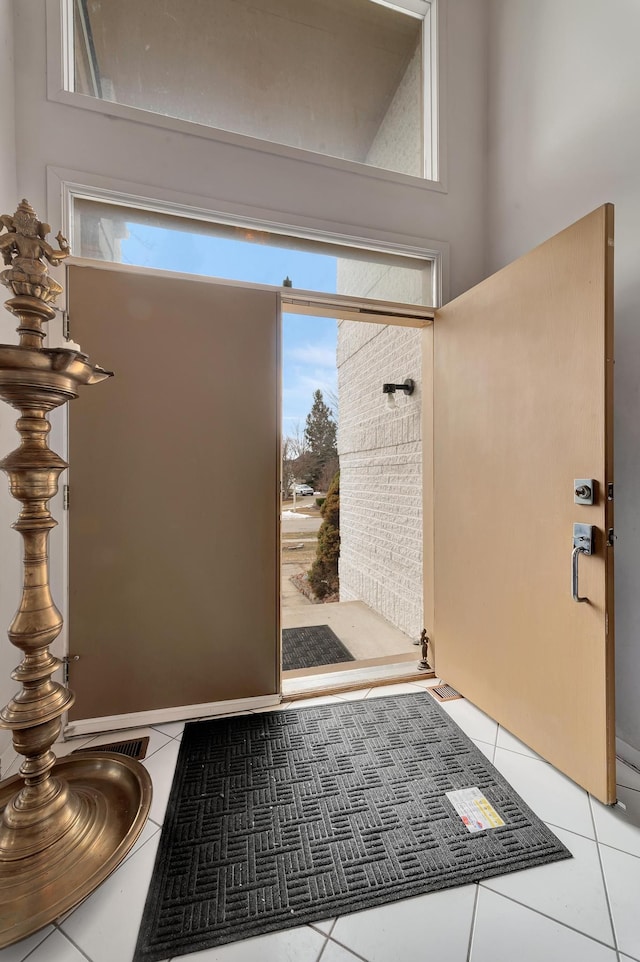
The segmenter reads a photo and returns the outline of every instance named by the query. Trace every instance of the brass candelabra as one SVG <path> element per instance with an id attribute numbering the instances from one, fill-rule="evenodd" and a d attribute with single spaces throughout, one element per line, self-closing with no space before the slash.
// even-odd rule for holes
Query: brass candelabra
<path id="1" fill-rule="evenodd" d="M 16 424 L 21 444 L 0 462 L 0 466 L 9 477 L 11 494 L 23 505 L 14 527 L 22 535 L 24 546 L 22 601 L 9 629 L 9 640 L 23 652 L 23 660 L 11 675 L 22 687 L 0 713 L 0 726 L 11 729 L 15 750 L 24 757 L 18 775 L 0 783 L 0 948 L 12 943 L 48 924 L 78 903 L 109 875 L 133 845 L 146 822 L 151 800 L 151 780 L 141 763 L 113 753 L 77 753 L 58 761 L 52 749 L 61 732 L 61 717 L 74 702 L 74 693 L 51 678 L 62 664 L 48 649 L 61 631 L 63 620 L 53 601 L 49 585 L 48 537 L 56 523 L 48 508 L 67 463 L 48 447 L 49 412 L 78 396 L 78 386 L 96 384 L 111 374 L 91 362 L 78 348 L 43 348 L 44 324 L 55 316 L 53 303 L 63 288 L 49 275 L 47 264 L 57 265 L 70 254 L 68 244 L 59 232 L 57 251 L 45 239 L 51 228 L 39 221 L 32 207 L 23 199 L 14 215 L 0 215 L 0 251 L 6 267 L 0 278 L 13 294 L 5 307 L 18 318 L 19 345 L 0 345 L 0 397 L 21 413 Z"/>

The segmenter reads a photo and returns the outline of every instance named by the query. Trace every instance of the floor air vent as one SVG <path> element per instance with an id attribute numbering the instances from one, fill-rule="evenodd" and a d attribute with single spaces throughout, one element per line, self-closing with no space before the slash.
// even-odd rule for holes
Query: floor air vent
<path id="1" fill-rule="evenodd" d="M 112 752 L 125 755 L 140 761 L 145 757 L 149 740 L 149 736 L 144 736 L 146 737 L 97 745 L 90 745 L 74 751 L 107 752 Z"/>
<path id="2" fill-rule="evenodd" d="M 440 701 L 447 701 L 457 699 L 461 699 L 463 696 L 451 686 L 447 684 L 443 684 L 427 689 Z"/>

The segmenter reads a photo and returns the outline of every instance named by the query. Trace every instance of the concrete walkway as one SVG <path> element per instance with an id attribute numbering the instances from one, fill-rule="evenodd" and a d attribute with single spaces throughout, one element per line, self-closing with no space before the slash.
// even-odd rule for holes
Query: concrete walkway
<path id="1" fill-rule="evenodd" d="M 283 569 L 283 590 L 282 627 L 287 628 L 328 625 L 349 650 L 356 660 L 385 657 L 398 654 L 407 655 L 414 654 L 417 662 L 420 655 L 420 648 L 412 644 L 413 640 L 391 624 L 361 601 L 315 604 L 308 601 L 289 581 L 284 569 L 294 566 L 286 565 Z"/>
<path id="2" fill-rule="evenodd" d="M 282 613 L 282 627 L 298 627 L 298 625 L 289 625 L 287 622 L 288 612 L 296 612 L 300 609 L 309 608 L 316 608 L 320 606 L 315 605 L 293 585 L 290 579 L 295 575 L 305 573 L 308 567 L 297 563 L 283 563 L 281 571 L 282 575 L 281 595 Z"/>
<path id="3" fill-rule="evenodd" d="M 420 648 L 413 644 L 413 640 L 361 601 L 337 602 L 324 604 L 312 602 L 295 587 L 290 580 L 293 576 L 306 573 L 310 565 L 302 563 L 296 559 L 296 550 L 283 551 L 281 591 L 282 595 L 282 628 L 290 628 L 328 625 L 349 650 L 356 660 L 382 658 L 399 655 L 420 657 Z M 310 518 L 285 518 L 282 522 L 283 533 L 305 534 L 298 541 L 304 543 L 316 533 L 322 521 L 320 515 Z M 298 511 L 304 515 L 304 503 L 298 502 Z M 290 513 L 291 505 L 285 504 L 282 509 Z M 282 544 L 294 543 L 286 541 Z"/>

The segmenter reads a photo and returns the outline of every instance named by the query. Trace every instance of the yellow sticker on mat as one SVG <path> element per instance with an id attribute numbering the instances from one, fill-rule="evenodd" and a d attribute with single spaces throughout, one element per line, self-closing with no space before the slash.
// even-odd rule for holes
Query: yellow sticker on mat
<path id="1" fill-rule="evenodd" d="M 468 788 L 446 793 L 446 797 L 449 799 L 465 825 L 470 832 L 482 831 L 503 826 L 504 822 L 491 804 L 477 787 Z"/>

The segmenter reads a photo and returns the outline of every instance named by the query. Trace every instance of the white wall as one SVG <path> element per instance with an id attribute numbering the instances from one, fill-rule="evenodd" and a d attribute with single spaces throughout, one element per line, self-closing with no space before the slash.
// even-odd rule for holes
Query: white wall
<path id="1" fill-rule="evenodd" d="M 640 558 L 636 547 L 640 517 L 634 501 L 640 464 L 640 420 L 637 413 L 640 378 L 640 328 L 636 320 L 640 298 L 640 139 L 638 101 L 640 74 L 637 39 L 640 35 L 640 7 L 635 0 L 501 0 L 449 0 L 446 4 L 445 109 L 448 192 L 438 193 L 417 185 L 332 167 L 312 159 L 296 159 L 105 116 L 46 100 L 45 0 L 0 0 L 0 104 L 4 136 L 0 164 L 0 197 L 9 211 L 23 195 L 51 218 L 55 233 L 58 198 L 46 196 L 46 165 L 65 167 L 182 194 L 203 205 L 277 219 L 288 224 L 369 236 L 449 241 L 451 248 L 451 297 L 493 271 L 606 200 L 616 203 L 616 364 L 618 725 L 621 737 L 640 750 L 640 644 Z M 17 186 L 14 181 L 11 141 L 4 134 L 12 126 L 11 12 L 15 18 L 15 61 L 20 65 L 16 93 Z M 7 525 L 15 516 L 14 502 L 0 486 L 1 573 L 15 540 Z M 16 658 L 8 643 L 0 649 L 0 691 Z M 490 34 L 488 160 L 487 164 L 485 41 Z M 0 592 L 0 623 L 10 621 L 15 605 Z M 3 412 L 0 428 L 5 443 L 6 418 Z"/>
<path id="2" fill-rule="evenodd" d="M 21 661 L 21 653 L 8 642 L 6 631 L 19 603 L 20 536 L 8 528 L 16 518 L 20 505 L 8 493 L 8 480 L 3 472 L 0 477 L 0 705 L 4 707 L 18 687 L 9 677 L 9 671 Z M 0 213 L 13 213 L 20 199 L 17 193 L 16 156 L 14 137 L 15 123 L 14 97 L 13 0 L 0 0 L 0 130 L 2 134 L 2 145 L 0 149 Z M 18 414 L 4 402 L 0 402 L 0 458 L 17 446 L 18 438 L 14 425 Z M 17 344 L 16 319 L 4 309 L 0 307 L 0 343 Z M 0 729 L 0 755 L 10 742 L 10 733 Z M 0 304 L 11 296 L 9 290 L 0 285 Z"/>
<path id="3" fill-rule="evenodd" d="M 0 128 L 2 132 L 2 150 L 0 150 L 0 205 L 3 213 L 14 211 L 19 199 L 16 195 L 15 109 L 14 104 L 15 93 L 13 39 L 13 0 L 0 0 Z"/>
<path id="4" fill-rule="evenodd" d="M 392 237 L 412 243 L 421 238 L 448 241 L 451 246 L 451 293 L 459 293 L 482 277 L 484 157 L 485 0 L 447 0 L 443 4 L 447 20 L 446 69 L 448 192 L 429 191 L 422 182 L 395 181 L 363 167 L 360 171 L 335 168 L 313 155 L 298 159 L 107 116 L 46 99 L 45 63 L 46 59 L 44 0 L 21 0 L 15 7 L 17 52 L 25 64 L 17 90 L 17 140 L 19 163 L 19 192 L 26 193 L 38 211 L 46 208 L 46 165 L 87 172 L 164 191 L 177 192 L 199 205 L 273 218 L 292 225 L 350 233 L 366 237 Z M 48 214 L 53 224 L 53 205 Z"/>
<path id="5" fill-rule="evenodd" d="M 616 486 L 616 547 L 617 720 L 619 737 L 640 751 L 640 504 L 640 421 L 638 406 L 640 395 L 640 151 L 640 5 L 634 0 L 542 0 L 490 0 L 488 220 L 488 273 L 494 271 L 606 201 L 616 204 L 615 301 L 616 345 L 615 392 Z"/>
<path id="6" fill-rule="evenodd" d="M 15 57 L 19 70 L 15 91 L 17 166 L 16 200 L 25 196 L 57 232 L 62 214 L 58 195 L 47 196 L 47 167 L 65 168 L 131 185 L 132 193 L 141 184 L 147 193 L 173 197 L 203 209 L 224 211 L 301 227 L 416 245 L 434 240 L 450 244 L 450 290 L 452 297 L 483 277 L 484 246 L 486 0 L 441 0 L 446 27 L 443 62 L 444 105 L 447 191 L 430 190 L 424 183 L 379 174 L 373 169 L 343 169 L 311 156 L 280 156 L 272 152 L 115 117 L 47 99 L 45 10 L 55 15 L 57 3 L 38 0 L 3 1 L 2 16 L 8 22 L 10 7 L 14 13 Z M 58 528 L 52 539 L 52 579 L 56 603 L 61 604 L 59 587 L 63 567 Z M 16 662 L 0 647 L 0 687 Z M 0 489 L 0 512 L 12 520 L 16 513 L 11 497 Z M 15 535 L 4 526 L 0 535 L 3 551 Z M 2 611 L 0 619 L 8 623 L 13 611 Z M 97 362 L 109 367 L 109 358 L 95 358 Z"/>

